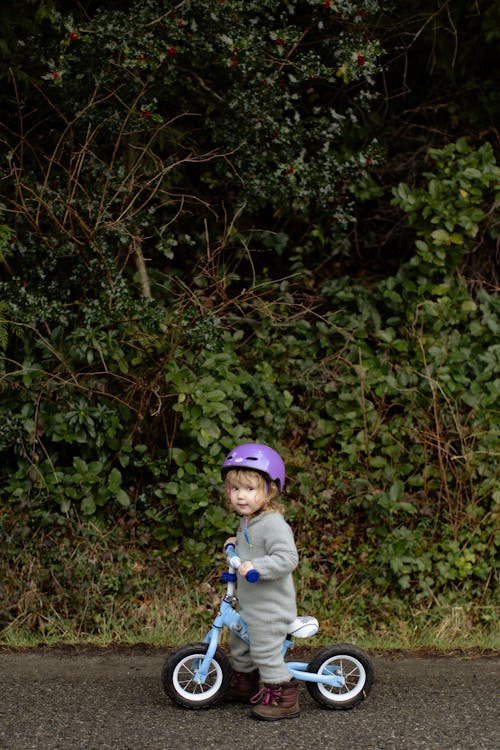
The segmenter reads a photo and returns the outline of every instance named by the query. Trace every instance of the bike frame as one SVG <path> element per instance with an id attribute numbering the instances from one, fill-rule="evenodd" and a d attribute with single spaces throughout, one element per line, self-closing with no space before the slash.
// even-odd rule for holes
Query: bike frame
<path id="1" fill-rule="evenodd" d="M 193 678 L 196 683 L 202 685 L 206 681 L 210 666 L 220 640 L 220 635 L 224 627 L 248 644 L 250 644 L 247 625 L 239 613 L 235 610 L 233 605 L 236 600 L 234 593 L 235 589 L 236 575 L 234 568 L 230 564 L 229 571 L 222 577 L 227 583 L 227 592 L 220 605 L 220 609 L 213 622 L 211 627 L 203 641 L 208 644 L 207 651 Z M 309 672 L 307 662 L 285 662 L 292 676 L 301 681 L 319 683 L 334 687 L 343 688 L 346 682 L 345 677 L 337 672 L 334 668 L 330 668 L 321 674 Z M 282 651 L 284 658 L 290 647 L 294 645 L 294 641 L 291 636 L 287 635 L 283 642 Z"/>

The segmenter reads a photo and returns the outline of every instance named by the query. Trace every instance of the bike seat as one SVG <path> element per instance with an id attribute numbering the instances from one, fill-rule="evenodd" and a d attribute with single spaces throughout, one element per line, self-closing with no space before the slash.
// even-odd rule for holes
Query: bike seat
<path id="1" fill-rule="evenodd" d="M 306 638 L 316 634 L 319 629 L 319 622 L 315 617 L 309 616 L 299 616 L 294 621 L 289 624 L 287 631 L 288 635 L 298 638 Z"/>

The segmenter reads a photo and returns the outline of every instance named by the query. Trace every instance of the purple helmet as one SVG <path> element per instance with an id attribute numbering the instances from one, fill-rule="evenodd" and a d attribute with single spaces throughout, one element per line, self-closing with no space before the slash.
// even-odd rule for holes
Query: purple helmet
<path id="1" fill-rule="evenodd" d="M 283 492 L 285 481 L 285 465 L 279 454 L 273 449 L 264 444 L 252 443 L 240 445 L 231 450 L 226 457 L 221 470 L 223 480 L 229 470 L 248 469 L 253 470 L 261 473 L 268 480 L 276 483 L 280 492 Z"/>

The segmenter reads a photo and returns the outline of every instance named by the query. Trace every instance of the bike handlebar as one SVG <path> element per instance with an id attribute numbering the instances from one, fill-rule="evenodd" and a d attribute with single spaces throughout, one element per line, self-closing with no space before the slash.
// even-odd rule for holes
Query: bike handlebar
<path id="1" fill-rule="evenodd" d="M 229 565 L 232 569 L 237 570 L 242 563 L 242 561 L 235 553 L 235 544 L 227 544 L 225 548 L 226 557 Z M 246 573 L 245 577 L 248 582 L 253 583 L 259 581 L 260 575 L 257 570 L 251 569 Z"/>

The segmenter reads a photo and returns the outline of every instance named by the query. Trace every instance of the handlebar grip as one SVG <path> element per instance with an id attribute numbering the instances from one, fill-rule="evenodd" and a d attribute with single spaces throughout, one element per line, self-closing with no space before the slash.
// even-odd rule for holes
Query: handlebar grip
<path id="1" fill-rule="evenodd" d="M 257 570 L 253 569 L 249 571 L 248 571 L 245 577 L 248 582 L 253 583 L 257 582 L 259 580 L 260 576 L 260 575 Z"/>

